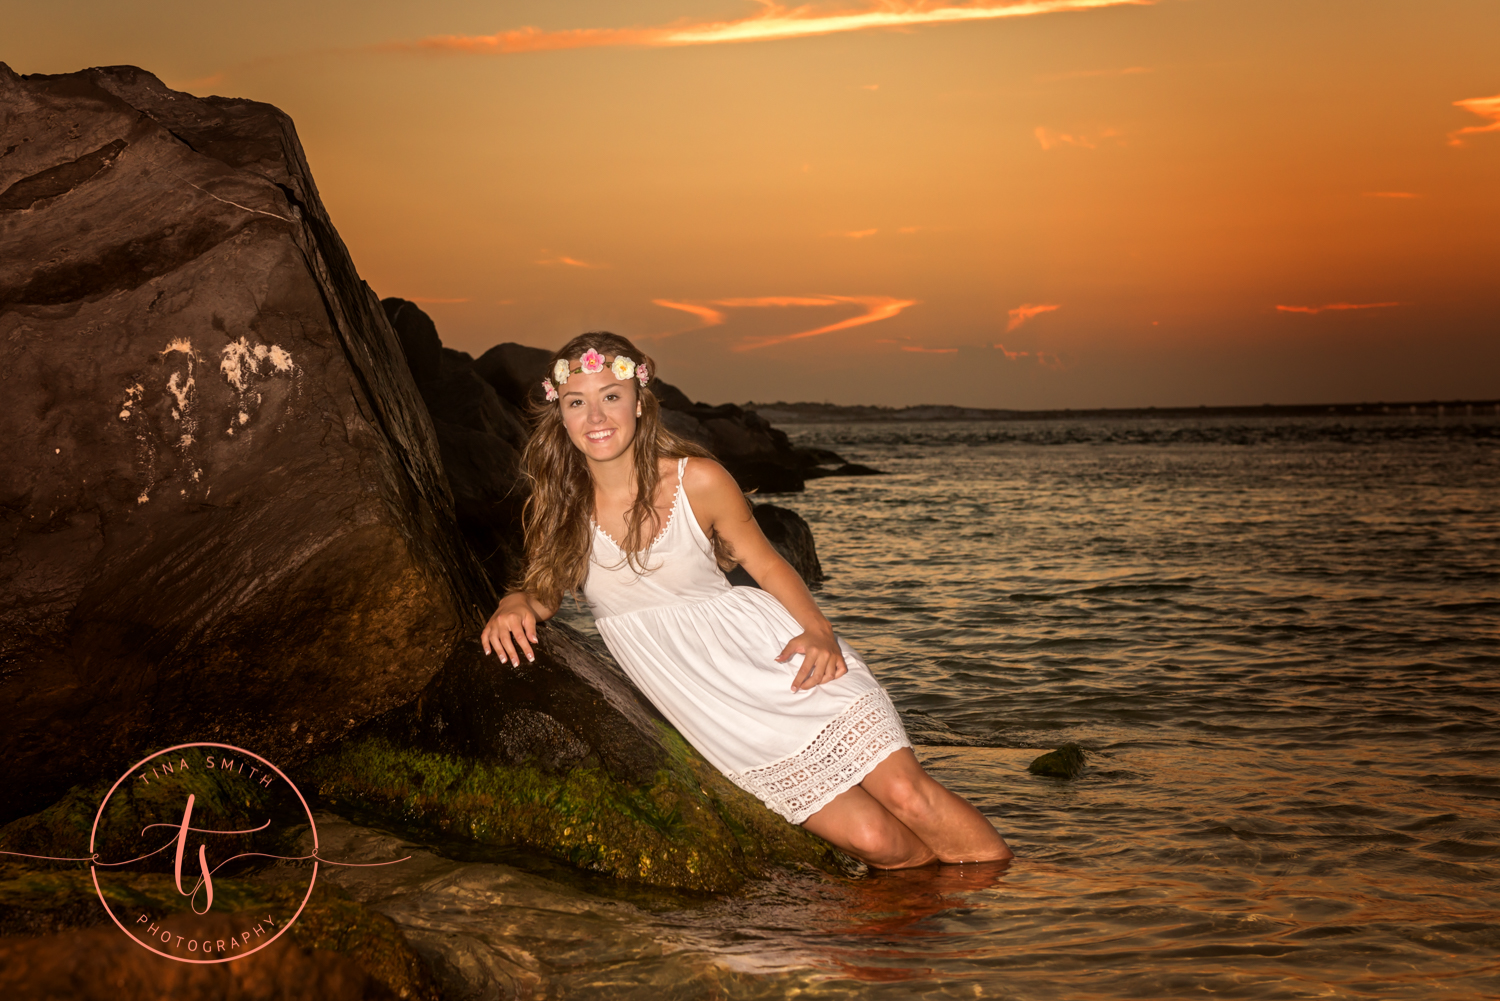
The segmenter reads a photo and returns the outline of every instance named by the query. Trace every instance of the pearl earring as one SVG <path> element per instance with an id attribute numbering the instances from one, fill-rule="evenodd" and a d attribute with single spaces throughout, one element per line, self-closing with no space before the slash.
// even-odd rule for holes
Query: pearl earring
<path id="1" fill-rule="evenodd" d="M 642 417 L 642 404 L 638 401 L 636 410 L 636 414 L 637 418 Z"/>

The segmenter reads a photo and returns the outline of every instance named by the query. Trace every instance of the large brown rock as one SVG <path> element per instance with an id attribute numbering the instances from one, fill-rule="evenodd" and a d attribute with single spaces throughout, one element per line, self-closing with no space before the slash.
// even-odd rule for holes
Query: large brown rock
<path id="1" fill-rule="evenodd" d="M 465 632 L 483 582 L 454 542 L 450 499 L 429 419 L 377 300 L 360 280 L 318 197 L 290 120 L 268 104 L 175 93 L 145 72 L 127 66 L 22 78 L 0 63 L 0 322 L 0 438 L 7 454 L 0 472 L 0 752 L 11 763 L 0 812 L 11 816 L 64 786 L 121 766 L 145 747 L 183 739 L 242 742 L 274 760 L 290 762 L 417 694 Z"/>
<path id="2" fill-rule="evenodd" d="M 465 512 L 483 508 L 496 524 L 514 522 L 514 505 L 500 494 L 521 426 L 463 357 L 402 324 L 405 345 L 356 271 L 321 204 L 289 119 L 267 104 L 176 93 L 137 68 L 114 67 L 61 76 L 18 76 L 0 64 L 0 100 L 8 112 L 0 135 L 0 387 L 9 405 L 1 411 L 0 543 L 0 750 L 9 762 L 0 818 L 41 807 L 70 785 L 114 775 L 149 748 L 191 739 L 240 743 L 289 767 L 325 749 L 358 725 L 409 704 L 430 684 L 475 720 L 464 749 L 478 756 L 555 758 L 545 726 L 502 732 L 512 705 L 565 720 L 585 754 L 639 776 L 665 752 L 630 685 L 558 630 L 538 668 L 556 670 L 546 684 L 478 662 L 477 632 L 496 596 L 456 525 L 447 459 Z M 499 580 L 519 542 L 513 536 L 469 539 Z"/>

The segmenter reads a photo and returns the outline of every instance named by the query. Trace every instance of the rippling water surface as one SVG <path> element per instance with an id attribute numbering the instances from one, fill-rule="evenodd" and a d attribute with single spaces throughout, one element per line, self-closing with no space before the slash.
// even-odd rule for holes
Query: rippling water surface
<path id="1" fill-rule="evenodd" d="M 1018 853 L 1011 867 L 957 866 L 836 881 L 777 881 L 744 900 L 648 906 L 566 892 L 532 874 L 504 902 L 472 865 L 422 883 L 379 890 L 409 928 L 481 940 L 516 966 L 498 988 L 562 997 L 1168 998 L 1467 998 L 1500 996 L 1500 425 L 1494 417 L 801 425 L 792 437 L 890 472 L 888 476 L 815 480 L 803 495 L 773 497 L 811 522 L 829 579 L 817 598 L 889 688 L 929 769 L 992 817 Z M 1088 771 L 1073 783 L 1029 776 L 1027 761 L 1066 740 L 1090 750 Z M 541 922 L 524 957 L 499 944 L 501 925 L 525 934 L 524 912 Z M 464 878 L 490 888 L 464 894 Z"/>

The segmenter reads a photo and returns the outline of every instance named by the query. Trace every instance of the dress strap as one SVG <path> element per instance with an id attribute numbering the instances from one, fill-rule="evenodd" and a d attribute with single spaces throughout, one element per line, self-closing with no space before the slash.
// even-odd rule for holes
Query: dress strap
<path id="1" fill-rule="evenodd" d="M 680 485 L 688 457 L 684 456 L 679 461 L 677 471 Z"/>

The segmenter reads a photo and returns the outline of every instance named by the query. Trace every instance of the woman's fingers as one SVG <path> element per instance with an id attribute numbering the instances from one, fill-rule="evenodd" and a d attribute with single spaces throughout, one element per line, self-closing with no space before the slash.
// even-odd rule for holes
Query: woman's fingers
<path id="1" fill-rule="evenodd" d="M 535 662 L 535 651 L 532 645 L 537 642 L 535 617 L 528 615 L 510 614 L 493 618 L 481 633 L 481 644 L 486 654 L 493 654 L 515 666 L 519 665 L 522 655 L 529 662 Z"/>
<path id="2" fill-rule="evenodd" d="M 534 633 L 534 629 L 528 629 L 525 621 L 516 622 L 513 632 L 517 645 L 522 649 L 528 662 L 534 662 L 534 655 L 533 650 L 528 640 L 528 633 Z"/>

